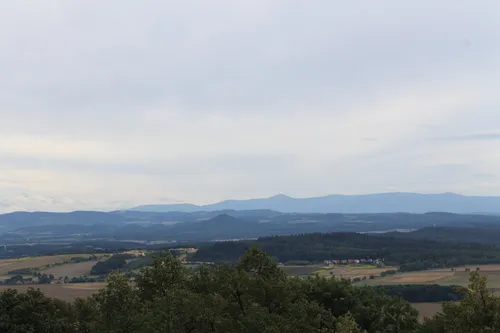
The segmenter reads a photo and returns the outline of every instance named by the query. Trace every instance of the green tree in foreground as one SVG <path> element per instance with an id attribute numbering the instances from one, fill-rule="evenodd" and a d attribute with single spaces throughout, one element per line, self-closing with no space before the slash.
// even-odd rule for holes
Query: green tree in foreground
<path id="1" fill-rule="evenodd" d="M 500 332 L 500 297 L 496 296 L 488 291 L 486 287 L 487 281 L 486 276 L 481 276 L 478 270 L 470 273 L 470 284 L 465 296 L 461 301 L 456 303 L 448 302 L 443 303 L 442 313 L 437 314 L 432 318 L 425 321 L 420 331 L 424 333 L 477 333 Z"/>
<path id="2" fill-rule="evenodd" d="M 347 281 L 315 276 L 304 279 L 289 277 L 278 267 L 273 259 L 255 247 L 245 253 L 236 265 L 203 266 L 190 271 L 168 253 L 155 259 L 153 265 L 142 270 L 133 283 L 116 271 L 109 276 L 107 287 L 94 296 L 69 303 L 48 298 L 39 291 L 30 289 L 24 294 L 10 289 L 0 294 L 0 332 L 21 333 L 152 333 L 158 332 L 179 333 L 225 332 L 234 333 L 471 333 L 500 332 L 500 298 L 486 291 L 486 278 L 475 271 L 471 273 L 469 287 L 460 303 L 444 303 L 442 312 L 420 324 L 417 321 L 417 313 L 403 298 L 386 295 L 371 287 L 356 287 Z"/>

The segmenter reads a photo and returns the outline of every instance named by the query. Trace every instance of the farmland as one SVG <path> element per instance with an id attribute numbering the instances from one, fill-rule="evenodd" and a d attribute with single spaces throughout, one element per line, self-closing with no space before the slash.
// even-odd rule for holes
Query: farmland
<path id="1" fill-rule="evenodd" d="M 474 270 L 478 267 L 482 274 L 488 276 L 488 287 L 493 291 L 500 290 L 500 265 L 475 265 L 473 266 L 466 266 L 458 267 L 451 271 L 451 269 L 439 269 L 423 271 L 409 272 L 402 273 L 360 282 L 360 284 L 373 285 L 411 284 L 428 284 L 449 285 L 468 286 L 469 273 L 466 269 Z"/>
<path id="2" fill-rule="evenodd" d="M 63 263 L 70 260 L 71 256 L 72 257 L 76 255 L 58 255 L 54 256 L 27 257 L 22 258 L 0 260 L 0 275 L 7 275 L 9 271 L 27 268 L 37 268 L 44 267 L 48 265 L 52 265 L 58 263 L 62 264 Z"/>
<path id="3" fill-rule="evenodd" d="M 96 261 L 85 261 L 87 262 L 74 263 L 70 263 L 58 266 L 55 266 L 41 271 L 42 273 L 51 274 L 57 277 L 63 277 L 68 276 L 69 278 L 82 276 L 86 275 L 90 275 L 91 267 L 96 264 Z"/>
<path id="4" fill-rule="evenodd" d="M 482 275 L 486 275 L 488 279 L 488 287 L 489 291 L 499 295 L 500 291 L 500 265 L 476 265 L 472 266 L 464 266 L 455 268 L 453 272 L 451 269 L 438 269 L 425 271 L 421 271 L 401 273 L 384 277 L 380 277 L 372 280 L 364 280 L 357 285 L 387 285 L 410 284 L 435 284 L 447 286 L 457 285 L 466 287 L 469 283 L 469 272 L 465 269 L 476 270 L 478 267 Z M 424 317 L 429 317 L 441 310 L 441 303 L 413 303 L 413 305 L 419 312 L 421 319 Z"/>
<path id="5" fill-rule="evenodd" d="M 90 296 L 95 293 L 99 290 L 103 288 L 106 284 L 105 282 L 97 282 L 95 283 L 64 284 L 29 285 L 0 285 L 0 291 L 3 291 L 7 289 L 13 289 L 17 290 L 21 292 L 25 292 L 29 287 L 36 289 L 40 289 L 46 296 L 60 299 L 70 301 L 78 297 L 84 298 Z"/>
<path id="6" fill-rule="evenodd" d="M 384 276 L 379 275 L 384 272 L 390 270 L 397 270 L 398 267 L 379 267 L 367 265 L 355 265 L 326 266 L 319 264 L 317 265 L 280 265 L 280 268 L 292 276 L 300 276 L 317 275 L 329 278 L 363 279 L 355 285 L 372 285 L 428 284 L 468 286 L 469 273 L 466 269 L 474 270 L 478 269 L 488 277 L 490 291 L 500 292 L 500 265 L 464 266 L 453 269 L 440 269 L 400 273 Z M 6 276 L 9 271 L 27 268 L 37 268 L 39 272 L 55 275 L 57 277 L 74 277 L 89 275 L 91 268 L 97 261 L 87 261 L 76 263 L 70 263 L 71 258 L 78 255 L 57 255 L 51 256 L 32 257 L 0 260 L 0 276 Z M 87 297 L 95 293 L 105 286 L 105 282 L 96 282 L 92 283 L 83 283 L 35 285 L 0 285 L 0 291 L 10 288 L 24 291 L 31 286 L 40 290 L 48 296 L 65 300 L 72 300 L 78 297 Z M 431 316 L 441 309 L 441 303 L 414 303 L 413 306 L 419 311 L 421 318 Z"/>
<path id="7" fill-rule="evenodd" d="M 380 268 L 375 266 L 365 265 L 357 265 L 342 265 L 329 267 L 322 265 L 306 265 L 302 266 L 296 265 L 286 265 L 280 266 L 285 272 L 292 276 L 304 276 L 317 274 L 324 277 L 332 277 L 348 279 L 352 279 L 359 278 L 359 279 L 368 278 L 371 276 L 377 277 L 383 272 L 391 270 L 397 270 L 398 267 L 393 267 L 389 266 Z"/>
<path id="8" fill-rule="evenodd" d="M 321 265 L 309 265 L 305 266 L 282 266 L 282 269 L 291 275 L 298 276 L 303 276 L 316 274 L 327 277 L 332 276 L 351 279 L 358 278 L 364 279 L 355 285 L 371 285 L 369 286 L 384 285 L 417 284 L 435 284 L 447 286 L 467 286 L 469 282 L 469 272 L 465 269 L 476 270 L 478 267 L 482 274 L 487 275 L 488 279 L 488 287 L 490 291 L 500 295 L 500 265 L 475 265 L 458 267 L 453 270 L 449 269 L 439 269 L 401 273 L 380 277 L 381 273 L 388 270 L 394 270 L 398 267 L 391 267 L 377 268 L 373 266 L 350 265 L 330 267 L 325 267 Z M 412 305 L 419 311 L 420 319 L 431 316 L 441 310 L 441 303 L 436 303 L 413 303 Z M 374 275 L 375 279 L 363 278 L 368 277 Z"/>
<path id="9" fill-rule="evenodd" d="M 14 275 L 21 274 L 24 278 L 28 278 L 32 276 L 29 270 L 44 274 L 50 275 L 51 274 L 58 278 L 67 276 L 69 278 L 89 275 L 92 267 L 98 260 L 102 260 L 104 253 L 94 257 L 93 260 L 88 260 L 89 256 L 88 254 L 69 254 L 67 255 L 60 255 L 16 258 L 0 260 L 0 278 L 2 281 Z"/>

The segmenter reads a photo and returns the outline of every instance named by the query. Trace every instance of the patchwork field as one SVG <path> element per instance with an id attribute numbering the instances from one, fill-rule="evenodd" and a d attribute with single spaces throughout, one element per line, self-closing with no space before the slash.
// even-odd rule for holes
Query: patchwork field
<path id="1" fill-rule="evenodd" d="M 90 254 L 70 254 L 66 255 L 43 256 L 37 257 L 30 257 L 0 260 L 0 279 L 3 280 L 7 279 L 11 274 L 8 273 L 15 270 L 32 268 L 41 273 L 52 274 L 58 277 L 63 277 L 68 276 L 69 278 L 89 275 L 92 266 L 96 264 L 96 261 L 86 261 L 78 263 L 72 263 L 70 258 L 77 257 L 88 257 Z M 106 254 L 99 254 L 97 257 L 100 259 Z M 31 273 L 29 276 L 25 276 L 25 278 L 31 276 Z"/>
<path id="2" fill-rule="evenodd" d="M 91 268 L 96 264 L 96 261 L 86 261 L 88 262 L 75 263 L 71 263 L 53 267 L 41 271 L 42 273 L 51 274 L 57 277 L 63 277 L 68 276 L 69 278 L 82 276 L 86 275 L 90 275 Z"/>
<path id="3" fill-rule="evenodd" d="M 478 267 L 482 275 L 486 275 L 488 279 L 488 290 L 496 294 L 500 294 L 500 265 L 475 265 L 473 266 L 464 266 L 455 268 L 453 272 L 451 269 L 440 269 L 425 271 L 410 272 L 381 277 L 371 280 L 365 280 L 357 284 L 362 285 L 386 285 L 409 284 L 435 284 L 447 286 L 451 285 L 468 286 L 469 282 L 469 273 L 466 269 L 473 271 Z M 413 303 L 412 305 L 419 311 L 421 321 L 425 317 L 430 317 L 441 310 L 441 303 Z"/>
<path id="4" fill-rule="evenodd" d="M 367 280 L 360 282 L 360 284 L 373 285 L 409 284 L 428 284 L 468 286 L 469 272 L 465 269 L 475 270 L 479 268 L 480 272 L 488 277 L 488 287 L 492 291 L 500 291 L 500 265 L 480 265 L 478 266 L 466 266 L 458 267 L 453 271 L 450 269 L 439 269 L 424 271 L 411 272 L 401 273 L 384 277 L 380 277 L 372 280 Z"/>
<path id="5" fill-rule="evenodd" d="M 376 266 L 364 265 L 347 265 L 328 267 L 321 265 L 292 266 L 291 266 L 287 265 L 279 267 L 292 276 L 304 276 L 316 274 L 326 277 L 333 277 L 349 279 L 360 278 L 368 278 L 373 275 L 373 276 L 377 277 L 383 272 L 391 270 L 397 270 L 399 267 L 391 267 L 377 268 Z"/>
<path id="6" fill-rule="evenodd" d="M 69 261 L 71 257 L 79 256 L 74 254 L 72 255 L 61 255 L 51 256 L 29 257 L 24 258 L 8 259 L 0 260 L 0 275 L 7 275 L 8 272 L 13 270 L 27 268 L 36 268 L 41 267 L 52 264 L 58 263 L 62 263 L 66 261 Z"/>

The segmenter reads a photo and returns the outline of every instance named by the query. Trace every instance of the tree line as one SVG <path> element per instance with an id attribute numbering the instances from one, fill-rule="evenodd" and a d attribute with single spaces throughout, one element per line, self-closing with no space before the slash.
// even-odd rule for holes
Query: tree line
<path id="1" fill-rule="evenodd" d="M 412 303 L 433 302 L 458 301 L 464 297 L 466 289 L 462 287 L 457 286 L 428 285 L 418 284 L 408 284 L 404 285 L 382 285 L 374 287 L 378 290 L 392 296 L 400 296 L 405 300 Z"/>
<path id="2" fill-rule="evenodd" d="M 325 260 L 364 259 L 383 259 L 386 265 L 400 266 L 401 271 L 423 270 L 434 268 L 451 267 L 470 264 L 500 264 L 500 248 L 494 245 L 463 243 L 456 243 L 408 239 L 352 233 L 314 233 L 288 236 L 277 236 L 260 238 L 253 241 L 243 241 L 221 242 L 201 246 L 197 253 L 193 256 L 193 260 L 215 262 L 236 262 L 243 253 L 253 246 L 258 246 L 281 262 L 297 261 L 306 262 L 321 262 Z"/>

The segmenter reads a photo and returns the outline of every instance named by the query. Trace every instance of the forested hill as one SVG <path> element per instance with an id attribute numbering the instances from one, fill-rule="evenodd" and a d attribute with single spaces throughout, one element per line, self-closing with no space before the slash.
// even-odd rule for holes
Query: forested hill
<path id="1" fill-rule="evenodd" d="M 473 228 L 461 227 L 427 227 L 410 232 L 388 232 L 383 236 L 420 240 L 430 240 L 450 242 L 494 244 L 500 244 L 500 228 L 488 227 L 477 227 Z"/>
<path id="2" fill-rule="evenodd" d="M 494 246 L 464 243 L 454 243 L 407 239 L 392 237 L 376 236 L 354 233 L 314 233 L 289 236 L 264 237 L 254 241 L 221 242 L 201 247 L 193 258 L 200 261 L 227 262 L 235 262 L 247 250 L 253 246 L 257 246 L 281 262 L 298 261 L 316 262 L 326 260 L 371 259 L 383 259 L 387 265 L 401 265 L 401 270 L 417 270 L 436 267 L 449 267 L 466 264 L 495 263 L 500 263 L 500 248 Z"/>
<path id="3" fill-rule="evenodd" d="M 335 213 L 323 214 L 319 213 L 301 214 L 282 213 L 270 210 L 257 210 L 235 211 L 225 210 L 214 212 L 196 212 L 192 213 L 174 212 L 163 213 L 126 211 L 100 212 L 48 213 L 41 212 L 29 213 L 23 212 L 0 215 L 0 244 L 18 244 L 25 239 L 35 242 L 47 242 L 65 240 L 77 241 L 82 233 L 88 239 L 104 239 L 150 241 L 205 241 L 229 239 L 255 238 L 273 235 L 285 235 L 318 232 L 384 232 L 400 229 L 413 230 L 430 226 L 445 227 L 459 227 L 500 228 L 500 216 L 477 215 L 471 214 L 466 215 L 443 213 L 412 214 L 406 213 L 376 214 L 345 214 Z"/>

